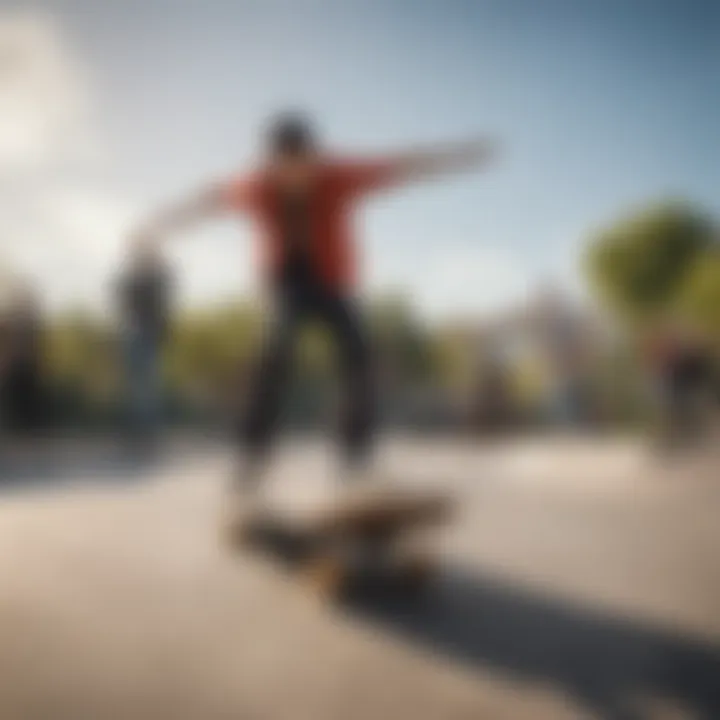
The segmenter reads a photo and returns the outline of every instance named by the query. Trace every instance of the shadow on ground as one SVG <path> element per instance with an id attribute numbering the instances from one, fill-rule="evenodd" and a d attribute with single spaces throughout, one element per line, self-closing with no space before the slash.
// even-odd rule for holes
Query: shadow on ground
<path id="1" fill-rule="evenodd" d="M 130 447 L 121 442 L 89 442 L 70 445 L 65 444 L 39 443 L 34 446 L 6 449 L 0 458 L 0 491 L 30 489 L 49 485 L 101 481 L 127 483 L 162 462 L 167 455 L 166 451 L 151 451 Z"/>
<path id="2" fill-rule="evenodd" d="M 547 683 L 578 701 L 597 716 L 609 720 L 642 720 L 653 717 L 636 706 L 641 698 L 663 699 L 684 710 L 683 717 L 710 720 L 720 718 L 720 647 L 608 615 L 542 597 L 511 586 L 494 578 L 457 568 L 448 570 L 445 579 L 424 598 L 411 602 L 391 598 L 367 597 L 354 599 L 348 608 L 367 620 L 437 654 L 472 667 L 492 669 L 526 680 Z"/>

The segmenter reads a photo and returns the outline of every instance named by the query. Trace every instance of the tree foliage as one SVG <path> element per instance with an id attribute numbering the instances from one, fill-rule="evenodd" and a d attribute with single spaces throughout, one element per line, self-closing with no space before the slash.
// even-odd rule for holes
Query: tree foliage
<path id="1" fill-rule="evenodd" d="M 602 300 L 622 319 L 633 323 L 642 322 L 671 310 L 678 303 L 686 285 L 688 273 L 699 273 L 698 266 L 713 244 L 715 231 L 712 221 L 702 213 L 686 205 L 677 203 L 664 203 L 619 221 L 597 234 L 590 245 L 586 259 L 586 268 L 592 285 Z"/>
<path id="2" fill-rule="evenodd" d="M 699 328 L 716 338 L 720 338 L 720 250 L 716 250 L 701 254 L 686 274 L 680 293 L 680 305 L 685 315 L 691 317 Z"/>

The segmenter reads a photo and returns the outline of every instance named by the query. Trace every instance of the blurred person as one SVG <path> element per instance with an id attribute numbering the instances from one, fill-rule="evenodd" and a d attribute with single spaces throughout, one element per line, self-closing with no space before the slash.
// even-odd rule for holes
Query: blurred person
<path id="1" fill-rule="evenodd" d="M 0 376 L 2 384 L 0 395 L 3 403 L 2 418 L 6 432 L 12 436 L 26 437 L 35 434 L 41 427 L 44 421 L 42 365 L 42 320 L 40 307 L 37 298 L 29 286 L 23 285 L 16 289 L 4 314 L 2 325 L 2 356 L 0 360 Z"/>
<path id="2" fill-rule="evenodd" d="M 276 431 L 277 422 L 293 362 L 293 352 L 299 328 L 307 320 L 318 320 L 326 326 L 337 348 L 345 402 L 341 428 L 343 455 L 343 479 L 360 488 L 354 481 L 369 479 L 375 419 L 375 385 L 366 330 L 355 295 L 355 250 L 351 224 L 352 213 L 361 201 L 370 195 L 413 181 L 449 172 L 462 171 L 484 164 L 492 155 L 493 146 L 483 138 L 444 147 L 411 151 L 378 157 L 345 158 L 326 153 L 312 124 L 301 115 L 285 114 L 273 119 L 265 135 L 265 158 L 253 171 L 210 186 L 157 218 L 139 233 L 141 237 L 155 238 L 183 228 L 200 219 L 228 211 L 245 214 L 253 219 L 261 232 L 261 250 L 268 277 L 273 311 L 239 430 L 242 449 L 232 484 L 243 504 L 245 493 L 258 487 Z"/>
<path id="3" fill-rule="evenodd" d="M 661 324 L 651 335 L 648 345 L 650 365 L 659 403 L 664 442 L 668 447 L 684 446 L 691 442 L 700 440 L 708 428 L 709 412 L 715 401 L 716 373 L 712 348 L 703 335 L 682 319 L 674 318 Z"/>
<path id="4" fill-rule="evenodd" d="M 8 404 L 7 399 L 8 383 L 6 379 L 9 365 L 10 365 L 10 316 L 9 309 L 4 303 L 0 308 L 0 443 L 5 440 L 8 428 Z"/>
<path id="5" fill-rule="evenodd" d="M 161 367 L 163 345 L 168 335 L 171 281 L 169 270 L 157 244 L 146 238 L 137 240 L 130 249 L 129 263 L 118 280 L 118 299 L 125 375 L 127 438 L 137 450 L 151 450 L 156 443 L 162 420 L 162 400 Z"/>
<path id="6" fill-rule="evenodd" d="M 691 328 L 681 336 L 678 356 L 675 361 L 672 378 L 673 392 L 675 399 L 678 431 L 681 437 L 690 442 L 704 440 L 708 430 L 709 412 L 714 400 L 714 367 L 712 349 L 703 334 Z"/>

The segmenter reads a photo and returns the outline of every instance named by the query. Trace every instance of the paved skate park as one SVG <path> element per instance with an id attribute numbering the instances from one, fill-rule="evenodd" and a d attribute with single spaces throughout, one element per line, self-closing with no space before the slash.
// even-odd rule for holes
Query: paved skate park
<path id="1" fill-rule="evenodd" d="M 302 587 L 256 556 L 227 553 L 219 542 L 217 522 L 230 456 L 219 444 L 179 442 L 151 465 L 121 462 L 106 448 L 55 449 L 44 462 L 35 458 L 21 473 L 5 471 L 0 511 L 0 715 L 4 720 L 201 719 L 335 720 L 341 718 L 496 718 L 546 720 L 585 718 L 712 718 L 720 715 L 720 571 L 718 567 L 720 488 L 712 460 L 661 462 L 634 440 L 532 439 L 489 444 L 397 437 L 384 443 L 382 467 L 409 482 L 448 486 L 459 500 L 459 512 L 442 541 L 443 576 L 429 594 L 416 602 L 362 601 L 335 608 L 323 606 Z M 327 448 L 315 442 L 288 442 L 274 469 L 270 492 L 286 498 L 326 492 L 332 466 Z"/>

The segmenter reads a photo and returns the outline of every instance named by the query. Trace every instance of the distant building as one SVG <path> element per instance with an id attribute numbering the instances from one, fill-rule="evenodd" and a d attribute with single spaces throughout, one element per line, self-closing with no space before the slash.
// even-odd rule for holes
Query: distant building
<path id="1" fill-rule="evenodd" d="M 524 402 L 536 406 L 537 412 L 549 420 L 575 422 L 582 413 L 580 405 L 587 406 L 588 379 L 593 361 L 610 341 L 610 331 L 599 316 L 553 287 L 544 286 L 530 296 L 522 303 L 485 321 L 478 332 L 477 345 L 479 363 L 491 361 L 513 369 L 518 393 Z"/>

